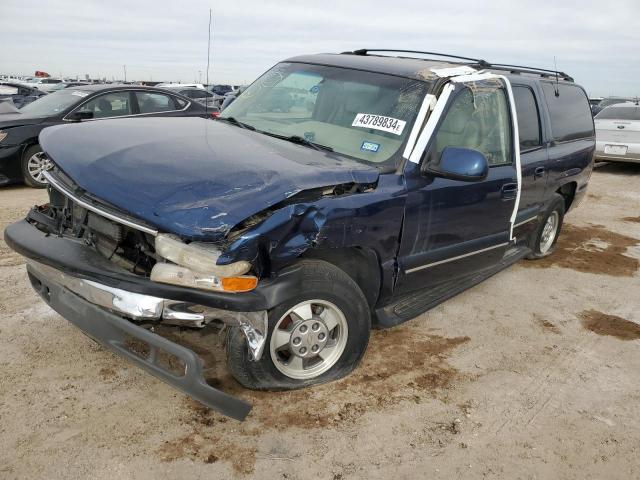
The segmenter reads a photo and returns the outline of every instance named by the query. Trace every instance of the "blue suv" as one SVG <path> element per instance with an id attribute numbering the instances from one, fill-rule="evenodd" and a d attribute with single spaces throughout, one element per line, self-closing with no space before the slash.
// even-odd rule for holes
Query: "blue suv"
<path id="1" fill-rule="evenodd" d="M 280 62 L 256 81 L 214 121 L 198 118 L 117 119 L 53 127 L 42 130 L 39 143 L 53 166 L 45 174 L 51 199 L 5 230 L 6 244 L 28 258 L 28 273 L 33 286 L 50 306 L 99 342 L 208 406 L 242 420 L 251 406 L 206 384 L 202 374 L 202 361 L 194 352 L 153 332 L 158 323 L 208 330 L 226 324 L 228 369 L 248 389 L 292 389 L 337 379 L 351 372 L 365 353 L 371 328 L 389 328 L 412 318 L 520 260 L 542 258 L 552 253 L 566 213 L 583 199 L 593 167 L 595 137 L 587 95 L 567 74 L 437 54 L 416 58 L 420 52 L 361 51 L 303 56 Z"/>

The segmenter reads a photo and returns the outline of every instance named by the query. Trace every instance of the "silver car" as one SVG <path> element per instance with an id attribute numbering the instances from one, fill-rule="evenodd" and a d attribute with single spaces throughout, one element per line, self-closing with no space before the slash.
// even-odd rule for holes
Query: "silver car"
<path id="1" fill-rule="evenodd" d="M 628 162 L 640 162 L 640 107 L 637 102 L 616 104 L 606 108 L 596 115 L 595 119 L 596 137 L 597 142 L 596 155 L 597 160 Z"/>

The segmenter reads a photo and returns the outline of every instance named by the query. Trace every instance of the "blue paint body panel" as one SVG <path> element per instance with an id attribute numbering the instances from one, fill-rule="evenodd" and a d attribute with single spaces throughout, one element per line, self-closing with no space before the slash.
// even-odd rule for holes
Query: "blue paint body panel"
<path id="1" fill-rule="evenodd" d="M 145 221 L 161 230 L 178 234 L 186 239 L 215 241 L 223 238 L 233 226 L 250 216 L 302 191 L 327 186 L 352 183 L 376 183 L 379 174 L 377 169 L 330 153 L 318 151 L 222 123 L 199 118 L 158 118 L 154 119 L 117 119 L 48 128 L 40 134 L 40 144 L 57 165 L 81 187 L 101 199 Z"/>

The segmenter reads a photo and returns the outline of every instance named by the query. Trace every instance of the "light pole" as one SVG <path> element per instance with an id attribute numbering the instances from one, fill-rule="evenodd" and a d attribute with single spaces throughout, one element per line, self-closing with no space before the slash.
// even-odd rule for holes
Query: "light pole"
<path id="1" fill-rule="evenodd" d="M 202 71 L 200 70 L 198 71 L 199 75 L 199 82 L 201 85 L 202 81 Z"/>
<path id="2" fill-rule="evenodd" d="M 124 81 L 126 84 L 127 79 L 126 72 L 126 65 L 123 65 L 124 77 Z"/>

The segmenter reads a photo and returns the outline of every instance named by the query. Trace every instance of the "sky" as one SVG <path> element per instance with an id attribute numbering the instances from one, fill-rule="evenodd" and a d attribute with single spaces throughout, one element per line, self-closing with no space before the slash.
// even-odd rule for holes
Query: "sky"
<path id="1" fill-rule="evenodd" d="M 480 1 L 382 0 L 303 0 L 180 1 L 172 0 L 0 0 L 0 74 L 32 75 L 35 70 L 43 70 L 55 76 L 123 79 L 126 64 L 127 80 L 179 81 L 183 82 L 206 81 L 209 8 L 213 11 L 211 62 L 209 72 L 210 83 L 247 84 L 280 60 L 300 54 L 347 51 L 362 48 L 397 48 L 443 52 L 484 59 L 490 62 L 553 68 L 555 55 L 558 69 L 571 75 L 593 96 L 623 95 L 640 97 L 640 55 L 639 0 L 589 1 L 564 2 L 543 0 Z"/>

